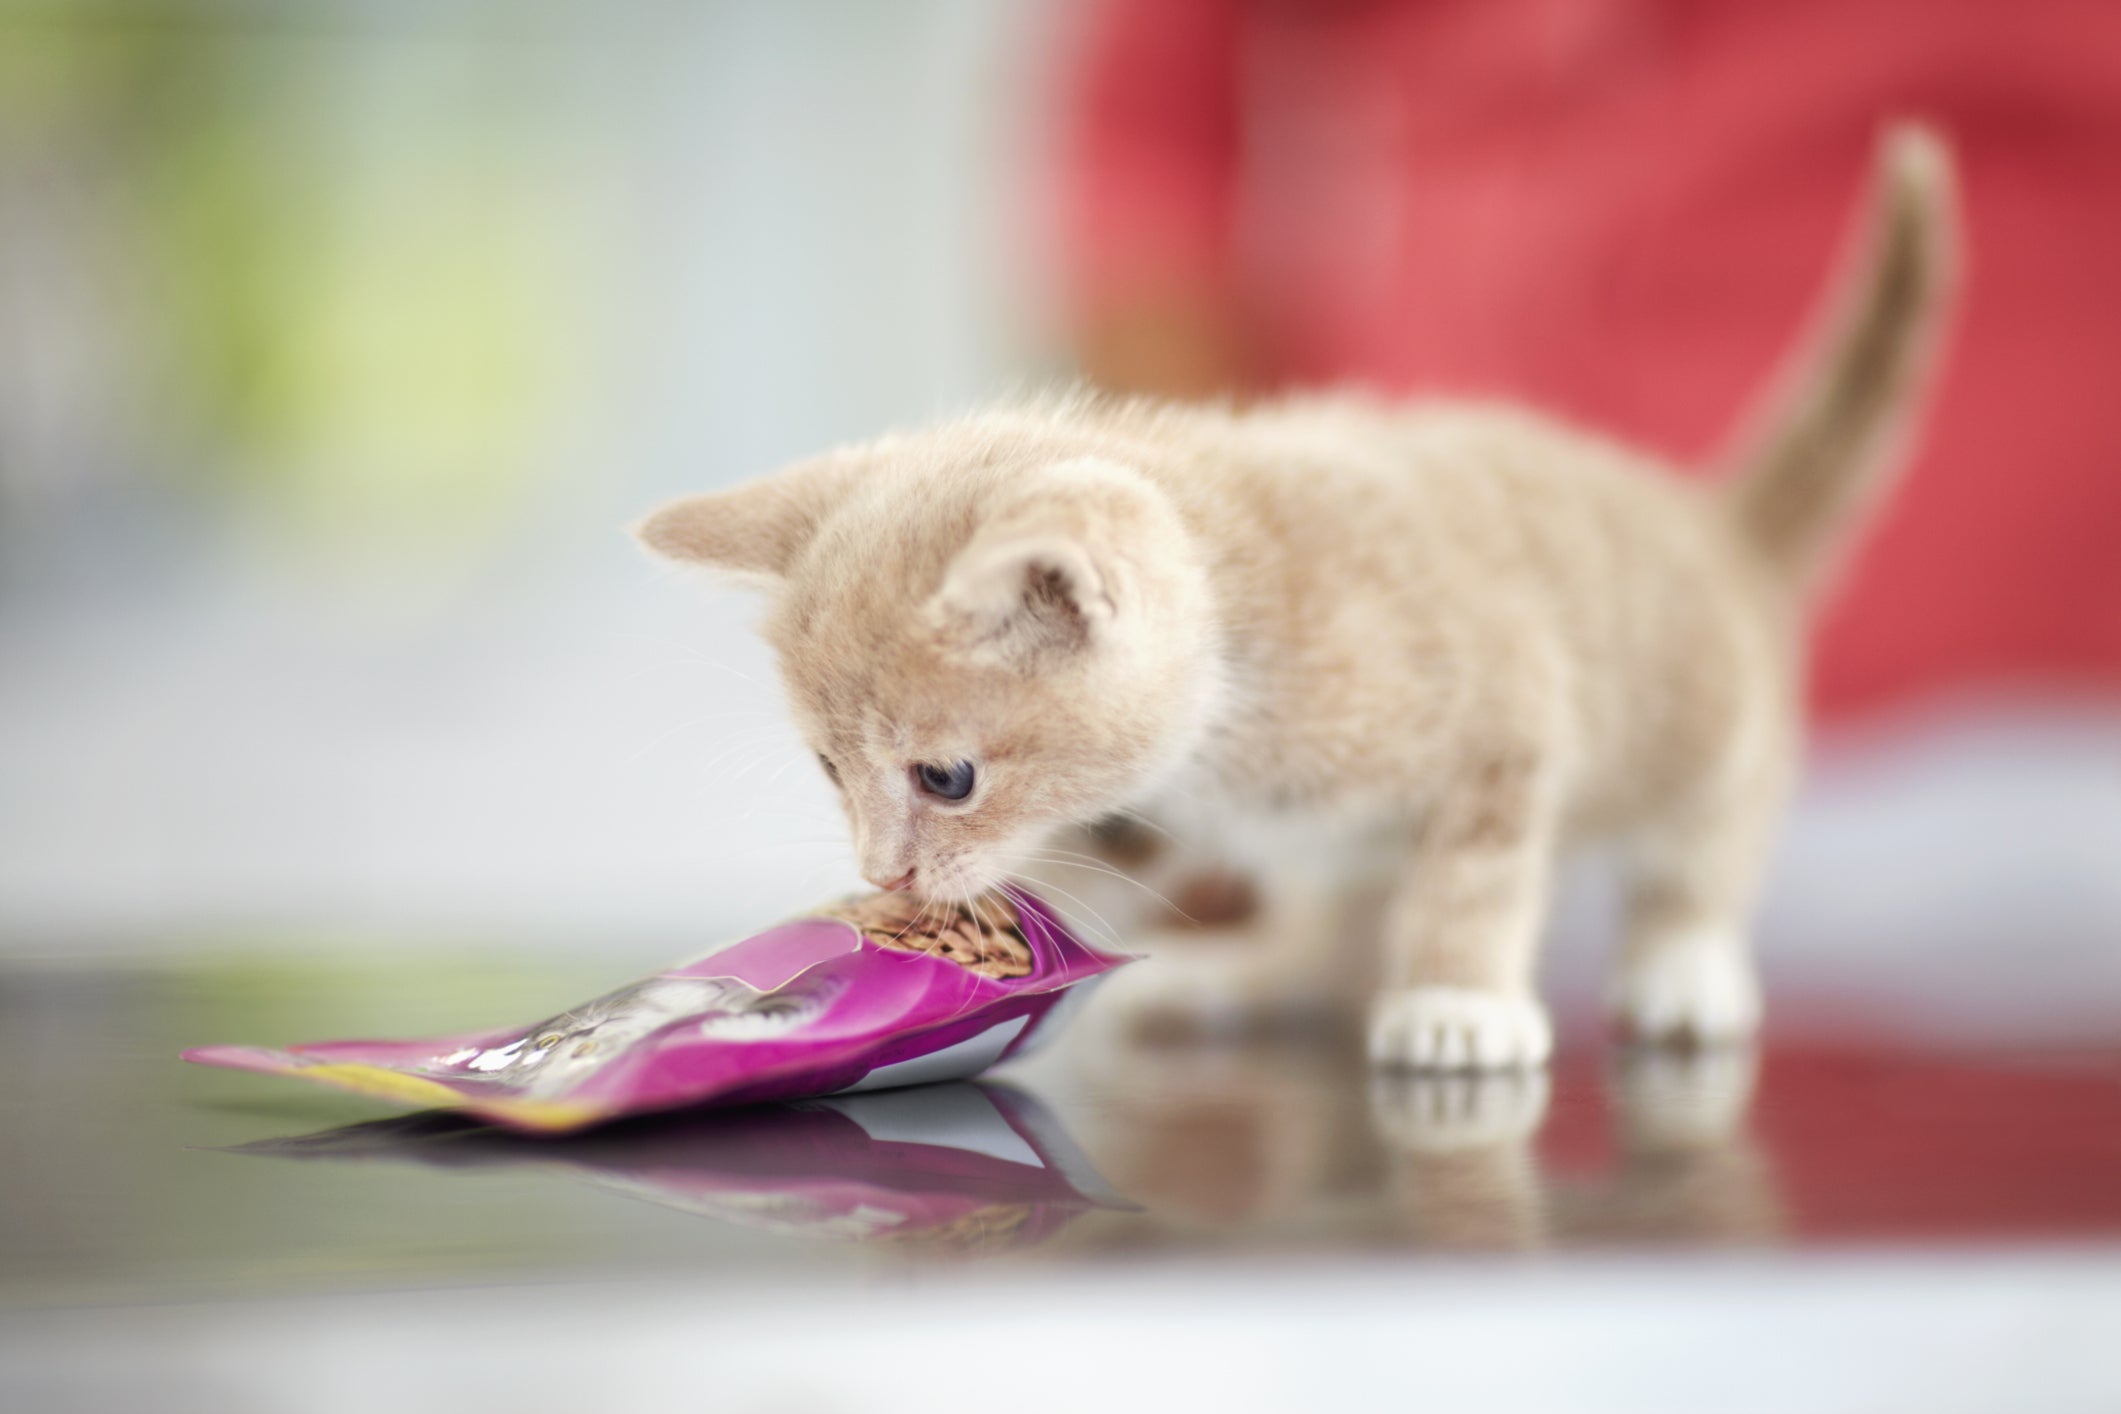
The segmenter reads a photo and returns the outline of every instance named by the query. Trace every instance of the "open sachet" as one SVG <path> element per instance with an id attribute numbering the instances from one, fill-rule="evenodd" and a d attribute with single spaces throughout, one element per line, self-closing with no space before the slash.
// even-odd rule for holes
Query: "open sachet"
<path id="1" fill-rule="evenodd" d="M 1037 898 L 1012 888 L 959 905 L 921 904 L 902 894 L 866 895 L 778 925 L 684 966 L 664 971 L 525 1028 L 411 1041 L 333 1041 L 287 1047 L 207 1046 L 183 1053 L 188 1061 L 290 1076 L 423 1107 L 451 1108 L 524 1132 L 566 1132 L 625 1116 L 706 1104 L 731 1105 L 847 1093 L 972 1076 L 1045 1040 L 1087 984 L 1130 959 L 1086 946 Z"/>

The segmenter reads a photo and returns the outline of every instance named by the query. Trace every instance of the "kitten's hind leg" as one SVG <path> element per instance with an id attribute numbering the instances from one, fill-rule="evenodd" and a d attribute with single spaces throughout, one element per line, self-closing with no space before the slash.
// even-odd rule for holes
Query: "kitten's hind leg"
<path id="1" fill-rule="evenodd" d="M 1543 1065 L 1552 1048 L 1551 1024 L 1533 989 L 1537 945 L 1548 904 L 1558 825 L 1559 783 L 1555 765 L 1534 747 L 1496 750 L 1475 759 L 1435 804 L 1417 840 L 1410 871 L 1398 887 L 1385 922 L 1386 986 L 1372 1005 L 1369 1039 L 1371 1060 L 1380 1066 L 1432 1070 L 1514 1069 Z"/>
<path id="2" fill-rule="evenodd" d="M 1747 937 L 1763 862 L 1779 811 L 1781 792 L 1764 788 L 1706 809 L 1683 809 L 1643 831 L 1630 843 L 1624 947 L 1608 995 L 1609 1010 L 1626 1033 L 1646 1041 L 1717 1044 L 1745 1039 L 1758 1028 L 1762 1002 Z"/>

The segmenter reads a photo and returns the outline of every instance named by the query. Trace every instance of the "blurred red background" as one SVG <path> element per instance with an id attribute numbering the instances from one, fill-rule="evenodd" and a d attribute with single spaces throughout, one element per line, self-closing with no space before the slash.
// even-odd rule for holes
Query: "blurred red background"
<path id="1" fill-rule="evenodd" d="M 1971 688 L 2110 691 L 2121 685 L 2121 189 L 2121 8 L 2101 0 L 1776 0 L 1320 0 L 1100 0 L 1084 27 L 1064 91 L 1062 191 L 1071 311 L 1086 368 L 1105 384 L 1183 394 L 1336 383 L 1521 398 L 1697 465 L 1709 459 L 1813 309 L 1856 213 L 1871 145 L 1884 121 L 1915 114 L 1943 128 L 1961 159 L 1969 274 L 1955 339 L 1918 460 L 1821 624 L 1813 696 L 1831 717 Z"/>

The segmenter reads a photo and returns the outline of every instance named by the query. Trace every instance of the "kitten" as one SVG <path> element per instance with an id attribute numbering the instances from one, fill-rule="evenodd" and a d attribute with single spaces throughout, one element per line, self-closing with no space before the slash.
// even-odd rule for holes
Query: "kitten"
<path id="1" fill-rule="evenodd" d="M 1628 865 L 1628 923 L 1613 994 L 1620 1019 L 1639 1035 L 1712 1041 L 1750 1033 L 1760 1008 L 1745 937 L 1763 860 L 1799 758 L 1801 631 L 1807 603 L 1890 478 L 1932 367 L 1956 264 L 1948 153 L 1926 131 L 1898 129 L 1880 146 L 1872 239 L 1851 288 L 1730 477 L 1690 485 L 1651 458 L 1526 411 L 1494 406 L 1302 396 L 1239 410 L 1074 396 L 989 410 L 934 428 L 838 450 L 760 481 L 667 504 L 638 528 L 652 552 L 766 587 L 767 623 L 798 724 L 843 797 L 865 878 L 923 899 L 961 900 L 999 883 L 1059 827 L 1135 808 L 1194 814 L 1205 827 L 1277 820 L 1355 853 L 1385 843 L 1397 862 L 1369 1024 L 1375 1062 L 1424 1068 L 1527 1067 L 1549 1055 L 1551 1028 L 1534 991 L 1535 952 L 1558 848 L 1586 835 L 1617 839 Z"/>

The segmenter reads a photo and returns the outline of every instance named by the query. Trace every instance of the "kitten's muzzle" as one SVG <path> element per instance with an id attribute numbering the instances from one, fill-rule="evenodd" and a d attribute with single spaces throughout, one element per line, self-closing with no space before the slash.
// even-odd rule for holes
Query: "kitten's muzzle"
<path id="1" fill-rule="evenodd" d="M 873 886 L 888 892 L 899 893 L 908 892 L 912 887 L 918 871 L 914 868 L 909 868 L 901 876 L 887 882 L 878 879 L 873 876 L 865 876 L 868 882 Z"/>

